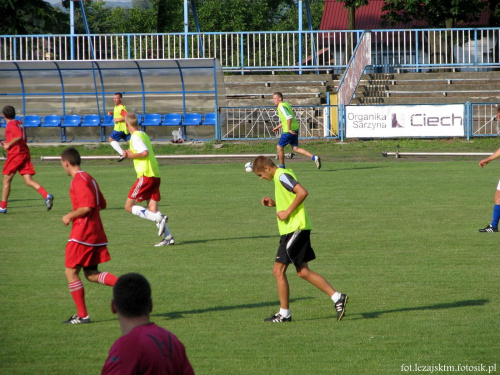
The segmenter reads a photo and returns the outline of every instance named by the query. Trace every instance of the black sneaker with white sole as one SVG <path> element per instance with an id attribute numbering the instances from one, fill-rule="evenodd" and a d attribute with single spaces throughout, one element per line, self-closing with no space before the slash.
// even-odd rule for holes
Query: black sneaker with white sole
<path id="1" fill-rule="evenodd" d="M 90 318 L 90 316 L 88 316 L 84 318 L 79 317 L 77 314 L 75 314 L 67 320 L 62 323 L 67 324 L 86 324 L 91 323 Z"/>
<path id="2" fill-rule="evenodd" d="M 335 307 L 337 312 L 337 321 L 340 321 L 343 317 L 345 313 L 345 308 L 348 301 L 348 296 L 345 294 L 341 294 L 341 296 L 339 300 L 335 303 Z"/>
<path id="3" fill-rule="evenodd" d="M 291 322 L 292 320 L 292 318 L 290 314 L 288 317 L 283 317 L 281 314 L 277 313 L 275 314 L 269 318 L 264 319 L 264 322 L 282 323 L 287 322 Z"/>
<path id="4" fill-rule="evenodd" d="M 498 232 L 498 228 L 495 228 L 490 224 L 484 228 L 480 229 L 479 228 L 479 232 L 483 233 L 490 232 Z"/>

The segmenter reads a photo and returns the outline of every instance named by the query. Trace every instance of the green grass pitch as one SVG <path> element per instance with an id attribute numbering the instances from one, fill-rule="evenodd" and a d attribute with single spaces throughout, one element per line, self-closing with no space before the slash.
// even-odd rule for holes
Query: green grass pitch
<path id="1" fill-rule="evenodd" d="M 313 224 L 312 243 L 318 257 L 309 266 L 327 278 L 334 287 L 350 296 L 344 320 L 336 323 L 332 300 L 290 271 L 292 324 L 266 324 L 262 320 L 278 310 L 279 304 L 272 268 L 279 239 L 274 210 L 260 205 L 262 196 L 273 196 L 273 184 L 244 171 L 245 160 L 213 163 L 161 162 L 162 194 L 161 211 L 169 215 L 169 226 L 177 241 L 174 247 L 154 248 L 159 239 L 154 224 L 126 213 L 122 206 L 135 177 L 131 162 L 83 162 L 83 168 L 97 179 L 109 205 L 102 215 L 112 260 L 99 268 L 117 275 L 129 272 L 142 272 L 152 284 L 154 307 L 151 320 L 175 333 L 186 347 L 196 374 L 400 374 L 411 365 L 493 366 L 500 372 L 500 246 L 500 234 L 480 234 L 477 229 L 489 224 L 499 169 L 494 162 L 483 170 L 473 160 L 419 162 L 389 159 L 366 162 L 326 162 L 319 172 L 312 163 L 299 158 L 288 163 L 309 192 L 306 205 Z M 64 274 L 64 250 L 70 229 L 62 224 L 61 217 L 70 210 L 69 181 L 58 162 L 36 163 L 36 180 L 55 196 L 54 209 L 46 213 L 42 198 L 15 176 L 7 214 L 0 216 L 0 374 L 98 374 L 112 344 L 121 334 L 116 318 L 110 311 L 111 288 L 84 281 L 88 309 L 94 324 L 73 327 L 60 323 L 76 312 Z"/>

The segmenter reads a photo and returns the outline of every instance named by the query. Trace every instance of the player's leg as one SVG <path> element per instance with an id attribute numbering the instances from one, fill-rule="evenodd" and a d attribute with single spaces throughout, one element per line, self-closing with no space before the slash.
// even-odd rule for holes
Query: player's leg
<path id="1" fill-rule="evenodd" d="M 277 150 L 279 162 L 279 167 L 281 168 L 285 168 L 284 155 L 284 147 L 277 145 Z"/>
<path id="2" fill-rule="evenodd" d="M 78 312 L 77 313 L 62 323 L 75 324 L 89 323 L 90 319 L 87 312 L 85 301 L 85 294 L 83 285 L 82 281 L 79 276 L 79 273 L 81 269 L 81 266 L 77 266 L 74 268 L 70 267 L 66 267 L 65 272 L 66 277 L 68 281 L 69 289 L 74 302 Z"/>
<path id="3" fill-rule="evenodd" d="M 493 209 L 492 220 L 490 224 L 484 228 L 480 229 L 479 228 L 479 232 L 485 233 L 486 232 L 498 232 L 498 226 L 500 218 L 500 180 L 497 187 L 497 189 L 495 192 L 494 201 L 494 205 Z"/>
<path id="4" fill-rule="evenodd" d="M 161 220 L 156 222 L 156 225 L 158 229 L 158 235 L 163 237 L 162 241 L 161 241 L 154 246 L 158 247 L 170 245 L 174 245 L 175 241 L 172 234 L 167 225 L 168 220 L 168 216 L 162 214 L 158 209 L 158 201 L 152 198 L 148 202 L 148 210 L 151 212 L 155 212 L 161 216 Z"/>
<path id="5" fill-rule="evenodd" d="M 0 213 L 7 213 L 7 206 L 8 198 L 10 194 L 10 190 L 11 182 L 14 176 L 14 172 L 10 174 L 6 175 L 3 176 L 3 180 L 2 197 L 0 204 Z"/>
<path id="6" fill-rule="evenodd" d="M 46 191 L 43 186 L 42 186 L 32 178 L 32 174 L 22 174 L 23 179 L 26 185 L 34 189 L 35 190 L 44 198 L 47 209 L 48 210 L 52 209 L 53 203 L 53 196 Z"/>
<path id="7" fill-rule="evenodd" d="M 274 263 L 273 272 L 276 280 L 278 293 L 280 302 L 280 311 L 269 318 L 264 319 L 265 322 L 281 323 L 286 322 L 291 322 L 292 319 L 289 307 L 289 285 L 286 273 L 288 266 L 288 264 L 276 262 Z"/>
<path id="8" fill-rule="evenodd" d="M 124 153 L 123 150 L 119 143 L 120 139 L 122 138 L 121 133 L 114 130 L 110 133 L 109 140 L 110 144 L 115 151 L 120 155 L 120 157 L 119 161 L 121 161 L 125 158 L 123 157 Z"/>
<path id="9" fill-rule="evenodd" d="M 87 280 L 91 282 L 97 283 L 113 287 L 118 279 L 115 275 L 108 272 L 102 272 L 98 271 L 98 267 L 96 266 L 90 267 L 84 267 L 84 274 Z"/>
<path id="10" fill-rule="evenodd" d="M 321 167 L 321 160 L 319 156 L 315 155 L 312 154 L 303 148 L 298 147 L 298 143 L 297 145 L 293 145 L 292 148 L 294 152 L 301 154 L 309 158 L 316 163 L 318 169 L 322 168 Z"/>
<path id="11" fill-rule="evenodd" d="M 344 294 L 340 293 L 333 288 L 324 277 L 313 271 L 309 269 L 307 262 L 305 262 L 300 265 L 296 267 L 297 275 L 328 295 L 331 298 L 335 305 L 337 313 L 337 320 L 341 320 L 345 312 L 345 306 L 349 298 Z"/>

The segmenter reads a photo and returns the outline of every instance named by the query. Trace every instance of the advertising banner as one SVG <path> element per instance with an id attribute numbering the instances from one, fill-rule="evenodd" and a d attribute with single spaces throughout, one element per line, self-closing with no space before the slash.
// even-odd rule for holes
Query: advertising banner
<path id="1" fill-rule="evenodd" d="M 451 105 L 424 105 L 378 106 L 346 106 L 346 138 L 402 138 L 433 137 L 463 137 L 465 133 L 465 120 L 464 116 L 465 104 L 455 104 Z"/>

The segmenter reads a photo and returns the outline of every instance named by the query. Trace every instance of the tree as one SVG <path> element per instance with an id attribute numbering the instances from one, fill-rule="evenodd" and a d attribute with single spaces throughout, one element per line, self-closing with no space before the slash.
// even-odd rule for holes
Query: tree
<path id="1" fill-rule="evenodd" d="M 66 33 L 69 29 L 69 24 L 68 17 L 60 10 L 51 6 L 50 4 L 42 0 L 4 0 L 0 2 L 0 12 L 4 15 L 0 27 L 0 35 L 21 35 L 38 34 L 61 33 Z"/>
<path id="2" fill-rule="evenodd" d="M 384 25 L 392 25 L 398 22 L 408 23 L 413 20 L 426 20 L 430 28 L 452 28 L 459 22 L 469 22 L 478 20 L 482 11 L 486 8 L 487 3 L 482 0 L 445 0 L 441 1 L 431 0 L 386 0 L 382 10 L 386 12 L 382 17 Z"/>

